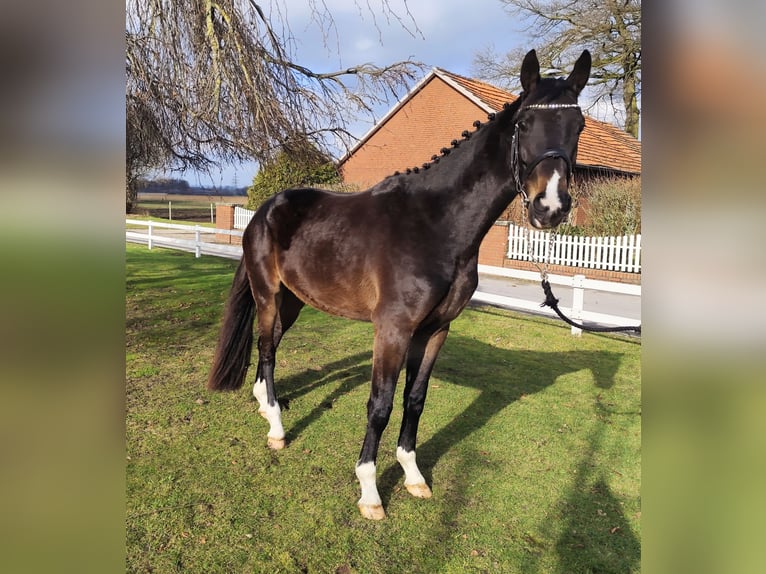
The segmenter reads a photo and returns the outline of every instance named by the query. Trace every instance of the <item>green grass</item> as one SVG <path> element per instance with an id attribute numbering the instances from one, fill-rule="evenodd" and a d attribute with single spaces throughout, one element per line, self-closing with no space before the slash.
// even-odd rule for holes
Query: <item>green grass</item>
<path id="1" fill-rule="evenodd" d="M 402 408 L 398 399 L 378 457 L 378 484 L 388 517 L 380 523 L 363 520 L 355 506 L 359 495 L 354 469 L 364 432 L 372 338 L 372 325 L 334 318 L 308 308 L 285 337 L 277 356 L 277 393 L 290 407 L 282 413 L 289 446 L 278 453 L 266 449 L 267 423 L 258 416 L 250 381 L 239 392 L 210 394 L 204 388 L 222 311 L 236 262 L 128 244 L 127 249 L 127 564 L 130 572 L 446 572 L 602 573 L 640 571 L 640 344 L 634 340 L 589 334 L 573 338 L 564 324 L 490 308 L 469 308 L 457 319 L 436 364 L 419 433 L 418 462 L 435 496 L 429 500 L 414 499 L 403 487 L 403 475 L 394 457 Z"/>

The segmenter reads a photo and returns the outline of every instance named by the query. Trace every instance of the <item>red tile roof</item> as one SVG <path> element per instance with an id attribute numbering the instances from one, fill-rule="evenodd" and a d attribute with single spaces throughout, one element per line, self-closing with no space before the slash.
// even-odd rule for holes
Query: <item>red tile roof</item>
<path id="1" fill-rule="evenodd" d="M 506 91 L 486 83 L 449 72 L 439 68 L 437 68 L 433 71 L 444 79 L 451 80 L 458 84 L 460 87 L 474 95 L 487 107 L 496 112 L 502 109 L 504 102 L 512 103 L 518 97 Z"/>
<path id="2" fill-rule="evenodd" d="M 585 115 L 585 128 L 580 137 L 577 159 L 577 165 L 615 170 L 637 174 L 641 173 L 641 144 L 639 140 L 611 124 L 594 119 Z M 431 71 L 475 98 L 489 111 L 500 111 L 505 102 L 513 102 L 517 97 L 511 93 L 486 83 L 437 68 Z"/>

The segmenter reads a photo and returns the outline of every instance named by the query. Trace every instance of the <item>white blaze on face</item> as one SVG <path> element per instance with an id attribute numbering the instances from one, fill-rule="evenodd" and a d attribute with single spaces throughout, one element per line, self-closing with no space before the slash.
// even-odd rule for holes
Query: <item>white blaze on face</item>
<path id="1" fill-rule="evenodd" d="M 562 208 L 562 206 L 558 192 L 558 185 L 561 177 L 558 171 L 554 170 L 550 178 L 547 183 L 545 191 L 540 200 L 541 205 L 548 208 L 550 213 L 554 213 Z"/>

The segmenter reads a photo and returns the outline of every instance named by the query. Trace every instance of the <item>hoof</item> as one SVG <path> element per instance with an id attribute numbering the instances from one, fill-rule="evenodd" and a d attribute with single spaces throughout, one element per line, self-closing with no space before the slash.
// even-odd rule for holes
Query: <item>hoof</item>
<path id="1" fill-rule="evenodd" d="M 382 505 L 362 505 L 358 505 L 358 506 L 361 513 L 364 518 L 371 520 L 381 520 L 385 518 L 385 512 Z"/>
<path id="2" fill-rule="evenodd" d="M 269 448 L 273 450 L 280 450 L 285 448 L 286 442 L 284 438 L 280 439 L 269 437 L 267 437 L 267 443 Z"/>
<path id="3" fill-rule="evenodd" d="M 417 484 L 405 485 L 406 488 L 411 495 L 418 498 L 432 498 L 432 492 L 428 485 L 424 483 L 419 483 Z"/>

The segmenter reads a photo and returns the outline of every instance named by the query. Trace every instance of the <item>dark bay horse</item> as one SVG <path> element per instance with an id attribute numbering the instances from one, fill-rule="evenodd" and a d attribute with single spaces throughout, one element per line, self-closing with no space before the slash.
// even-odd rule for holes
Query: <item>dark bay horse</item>
<path id="1" fill-rule="evenodd" d="M 478 283 L 477 263 L 480 243 L 488 230 L 518 193 L 528 205 L 529 224 L 537 228 L 555 228 L 571 210 L 569 184 L 584 118 L 576 101 L 590 74 L 591 55 L 584 50 L 568 78 L 541 78 L 534 49 L 524 57 L 520 77 L 523 90 L 519 98 L 471 132 L 465 132 L 429 164 L 390 176 L 362 193 L 342 194 L 312 189 L 288 189 L 272 197 L 258 209 L 243 234 L 243 256 L 233 280 L 208 386 L 210 390 L 240 389 L 250 364 L 254 320 L 257 316 L 258 360 L 253 394 L 259 402 L 259 412 L 269 421 L 268 446 L 276 450 L 286 446 L 274 381 L 275 354 L 280 341 L 305 304 L 338 316 L 373 322 L 374 328 L 371 393 L 367 405 L 368 423 L 356 471 L 361 486 L 360 511 L 365 518 L 380 519 L 386 517 L 376 485 L 376 459 L 382 432 L 388 423 L 400 370 L 406 365 L 403 415 L 396 456 L 404 471 L 406 489 L 416 497 L 429 498 L 432 493 L 415 461 L 416 436 L 432 368 L 452 322 L 468 303 Z"/>

